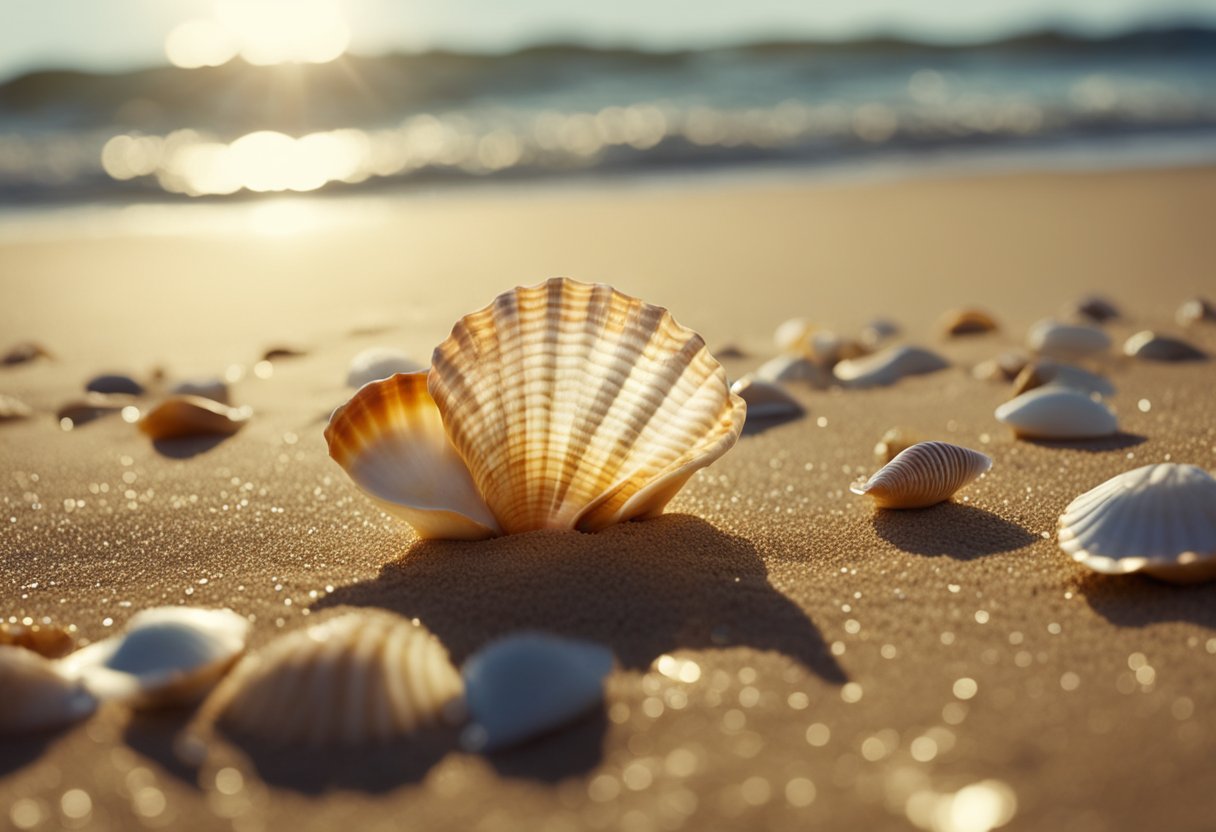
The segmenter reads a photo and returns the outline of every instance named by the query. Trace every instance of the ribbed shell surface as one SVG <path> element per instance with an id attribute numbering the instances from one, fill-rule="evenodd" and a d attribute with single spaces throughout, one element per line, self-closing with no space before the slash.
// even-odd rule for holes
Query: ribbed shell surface
<path id="1" fill-rule="evenodd" d="M 930 441 L 916 444 L 902 451 L 861 486 L 855 485 L 850 488 L 856 494 L 870 496 L 880 508 L 923 508 L 947 500 L 960 489 L 990 469 L 993 461 L 984 454 L 944 442 Z"/>
<path id="2" fill-rule="evenodd" d="M 629 297 L 606 285 L 588 285 L 565 279 L 505 293 L 484 309 L 462 318 L 434 353 L 428 382 L 449 436 L 502 529 L 508 533 L 548 528 L 594 531 L 624 520 L 656 516 L 695 471 L 709 464 L 733 446 L 743 425 L 746 405 L 728 390 L 725 374 L 699 335 L 677 324 L 666 310 Z"/>
<path id="3" fill-rule="evenodd" d="M 398 616 L 381 612 L 349 613 L 279 638 L 258 654 L 244 659 L 203 705 L 204 720 L 217 719 L 221 725 L 241 734 L 279 745 L 350 745 L 387 742 L 441 721 L 450 703 L 462 696 L 463 684 L 444 647 L 423 627 Z"/>
<path id="4" fill-rule="evenodd" d="M 1073 500 L 1058 520 L 1058 538 L 1061 549 L 1077 560 L 1100 573 L 1121 574 L 1142 571 L 1163 579 L 1184 583 L 1216 579 L 1216 479 L 1197 466 L 1172 463 L 1148 465 L 1118 475 Z"/>

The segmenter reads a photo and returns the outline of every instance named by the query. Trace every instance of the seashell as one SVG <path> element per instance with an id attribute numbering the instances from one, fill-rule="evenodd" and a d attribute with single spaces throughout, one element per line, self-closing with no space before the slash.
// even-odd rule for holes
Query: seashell
<path id="1" fill-rule="evenodd" d="M 696 333 L 679 325 L 666 310 L 629 297 L 608 286 L 555 279 L 534 287 L 516 289 L 499 296 L 490 306 L 462 318 L 434 352 L 428 384 L 450 440 L 465 462 L 482 497 L 506 533 L 548 528 L 596 531 L 618 522 L 657 516 L 693 473 L 713 462 L 736 443 L 747 407 L 727 386 L 725 372 Z"/>
<path id="2" fill-rule="evenodd" d="M 462 736 L 463 743 L 472 750 L 489 751 L 519 744 L 563 726 L 599 705 L 604 700 L 603 682 L 613 669 L 614 659 L 611 649 L 594 643 L 539 633 L 519 633 L 491 643 L 469 658 L 462 669 L 467 706 L 472 723 Z"/>
<path id="3" fill-rule="evenodd" d="M 1170 362 L 1206 360 L 1207 354 L 1181 339 L 1160 335 L 1146 329 L 1128 338 L 1123 347 L 1125 355 L 1147 360 Z"/>
<path id="4" fill-rule="evenodd" d="M 178 396 L 196 396 L 224 404 L 230 404 L 230 393 L 227 381 L 217 377 L 181 381 L 170 388 L 168 393 Z"/>
<path id="5" fill-rule="evenodd" d="M 1004 352 L 993 358 L 980 363 L 972 369 L 972 376 L 977 379 L 988 381 L 992 380 L 1005 381 L 1012 381 L 1025 368 L 1029 359 L 1024 353 L 1015 351 Z"/>
<path id="6" fill-rule="evenodd" d="M 380 346 L 366 348 L 351 359 L 345 383 L 350 387 L 359 388 L 371 382 L 385 379 L 397 373 L 411 373 L 424 370 L 425 366 L 414 360 L 401 350 Z"/>
<path id="7" fill-rule="evenodd" d="M 802 356 L 786 355 L 779 355 L 761 365 L 753 374 L 754 378 L 764 382 L 777 383 L 803 382 L 820 389 L 830 386 L 832 376 L 819 365 Z"/>
<path id="8" fill-rule="evenodd" d="M 39 358 L 53 358 L 52 354 L 40 344 L 31 341 L 14 344 L 0 359 L 0 364 L 7 365 L 14 365 L 31 362 Z"/>
<path id="9" fill-rule="evenodd" d="M 1013 395 L 1017 395 L 1047 385 L 1052 385 L 1072 389 L 1087 394 L 1096 394 L 1107 397 L 1115 395 L 1115 386 L 1104 377 L 1079 367 L 1041 359 L 1028 364 L 1018 375 L 1013 384 Z"/>
<path id="10" fill-rule="evenodd" d="M 1181 326 L 1188 326 L 1204 321 L 1209 322 L 1216 321 L 1216 306 L 1203 298 L 1194 298 L 1183 303 L 1176 312 L 1176 321 Z"/>
<path id="11" fill-rule="evenodd" d="M 875 455 L 882 459 L 884 464 L 891 462 L 898 454 L 910 447 L 923 441 L 912 432 L 901 428 L 892 428 L 885 432 L 874 448 Z"/>
<path id="12" fill-rule="evenodd" d="M 836 365 L 833 371 L 835 378 L 846 386 L 856 388 L 891 385 L 906 376 L 931 373 L 950 366 L 946 360 L 934 353 L 919 347 L 901 346 L 889 348 L 867 357 L 843 361 Z"/>
<path id="13" fill-rule="evenodd" d="M 325 432 L 331 456 L 383 510 L 408 522 L 422 538 L 478 539 L 501 534 L 502 529 L 478 491 L 469 470 L 449 440 L 439 412 L 427 389 L 427 373 L 400 374 L 366 385 L 349 402 L 335 411 Z"/>
<path id="14" fill-rule="evenodd" d="M 812 360 L 826 367 L 830 367 L 843 360 L 855 359 L 868 354 L 869 350 L 858 342 L 844 337 L 830 330 L 818 330 L 811 335 L 808 344 L 807 353 Z"/>
<path id="15" fill-rule="evenodd" d="M 5 394 L 0 394 L 0 422 L 7 421 L 17 420 L 29 417 L 33 411 L 29 406 L 19 399 L 13 396 Z"/>
<path id="16" fill-rule="evenodd" d="M 109 394 L 121 394 L 133 396 L 141 396 L 145 391 L 144 386 L 129 376 L 118 374 L 103 374 L 92 378 L 86 384 L 86 392 Z"/>
<path id="17" fill-rule="evenodd" d="M 879 318 L 871 321 L 863 327 L 860 336 L 860 342 L 869 349 L 875 349 L 887 340 L 899 334 L 901 330 L 898 324 L 887 319 Z"/>
<path id="18" fill-rule="evenodd" d="M 991 469 L 992 460 L 984 454 L 944 442 L 930 441 L 916 444 L 904 450 L 862 484 L 854 484 L 850 489 L 854 494 L 870 496 L 879 508 L 904 509 L 928 507 L 947 500 L 960 489 Z"/>
<path id="19" fill-rule="evenodd" d="M 388 742 L 461 715 L 462 682 L 443 645 L 423 626 L 388 612 L 365 611 L 338 616 L 278 638 L 257 654 L 245 657 L 202 705 L 202 724 L 214 722 L 240 735 L 276 745 L 333 746 Z"/>
<path id="20" fill-rule="evenodd" d="M 160 607 L 143 610 L 131 618 L 124 634 L 92 644 L 69 655 L 62 663 L 67 674 L 81 678 L 98 699 L 123 701 L 137 708 L 192 704 L 213 687 L 245 650 L 249 621 L 231 610 L 202 609 L 186 607 Z"/>
<path id="21" fill-rule="evenodd" d="M 197 396 L 176 395 L 167 398 L 143 416 L 137 424 L 142 432 L 156 440 L 208 435 L 232 435 L 245 426 L 253 413 L 250 407 L 233 408 L 215 401 Z"/>
<path id="22" fill-rule="evenodd" d="M 773 337 L 774 344 L 780 351 L 793 354 L 802 355 L 809 352 L 811 335 L 815 332 L 816 328 L 811 322 L 803 318 L 794 318 L 785 321 L 776 328 Z"/>
<path id="23" fill-rule="evenodd" d="M 0 646 L 0 688 L 4 693 L 4 704 L 0 711 L 0 736 L 41 730 L 69 724 L 87 717 L 96 709 L 97 701 L 82 684 L 61 671 L 58 664 L 30 650 L 14 646 Z"/>
<path id="24" fill-rule="evenodd" d="M 988 333 L 994 331 L 999 328 L 995 319 L 988 313 L 982 310 L 973 308 L 963 308 L 947 311 L 939 321 L 939 327 L 946 337 Z"/>
<path id="25" fill-rule="evenodd" d="M 787 419 L 801 416 L 805 411 L 801 404 L 779 384 L 752 377 L 746 376 L 734 382 L 730 388 L 731 392 L 746 402 L 748 416 L 754 419 Z"/>
<path id="26" fill-rule="evenodd" d="M 1063 387 L 1045 386 L 1026 392 L 999 406 L 995 412 L 995 418 L 1013 428 L 1018 437 L 1040 439 L 1086 439 L 1114 435 L 1118 429 L 1114 413 L 1106 406 L 1077 391 Z"/>
<path id="27" fill-rule="evenodd" d="M 1058 520 L 1058 538 L 1061 549 L 1076 560 L 1103 574 L 1124 574 L 1142 572 L 1171 582 L 1188 583 L 1216 579 L 1216 479 L 1197 466 L 1172 463 L 1146 465 L 1116 476 L 1073 500 Z"/>
<path id="28" fill-rule="evenodd" d="M 1109 300 L 1101 296 L 1091 295 L 1076 302 L 1069 311 L 1072 316 L 1101 324 L 1113 319 L 1121 317 L 1119 309 Z"/>
<path id="29" fill-rule="evenodd" d="M 290 346 L 277 346 L 267 349 L 262 355 L 261 360 L 270 361 L 302 357 L 308 354 L 306 351 Z"/>
<path id="30" fill-rule="evenodd" d="M 1027 342 L 1030 349 L 1043 356 L 1066 360 L 1080 358 L 1107 351 L 1111 345 L 1111 338 L 1100 329 L 1087 325 L 1065 324 L 1050 320 L 1043 320 L 1031 327 L 1028 334 Z"/>
<path id="31" fill-rule="evenodd" d="M 76 640 L 68 631 L 61 627 L 41 624 L 25 624 L 6 622 L 0 624 L 0 646 L 13 646 L 29 650 L 48 658 L 61 658 L 75 649 Z"/>
<path id="32" fill-rule="evenodd" d="M 119 413 L 125 408 L 134 406 L 135 400 L 129 396 L 117 394 L 87 393 L 83 399 L 75 400 L 60 407 L 55 415 L 62 424 L 66 420 L 73 426 L 79 426 L 103 417 Z"/>

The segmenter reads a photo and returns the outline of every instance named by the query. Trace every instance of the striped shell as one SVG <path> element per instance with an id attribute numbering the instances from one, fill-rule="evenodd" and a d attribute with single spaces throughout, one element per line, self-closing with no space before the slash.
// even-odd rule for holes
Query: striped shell
<path id="1" fill-rule="evenodd" d="M 1171 463 L 1148 465 L 1120 474 L 1073 500 L 1059 518 L 1059 547 L 1079 562 L 1099 572 L 1110 574 L 1141 572 L 1170 581 L 1185 583 L 1216 579 L 1216 479 L 1196 466 Z"/>
<path id="2" fill-rule="evenodd" d="M 869 356 L 842 361 L 835 365 L 833 372 L 837 380 L 849 387 L 862 387 L 883 386 L 893 384 L 906 376 L 935 372 L 949 366 L 947 361 L 933 352 L 917 347 L 902 346 L 889 348 Z"/>
<path id="3" fill-rule="evenodd" d="M 851 486 L 852 493 L 872 497 L 879 508 L 904 509 L 927 507 L 950 499 L 957 491 L 989 470 L 993 462 L 988 456 L 966 448 L 939 441 L 917 443 L 901 452 L 863 484 Z"/>
<path id="4" fill-rule="evenodd" d="M 1183 340 L 1157 334 L 1147 329 L 1135 334 L 1128 338 L 1123 347 L 1124 354 L 1145 360 L 1170 362 L 1183 361 L 1200 361 L 1207 358 L 1206 353 Z"/>
<path id="5" fill-rule="evenodd" d="M 87 717 L 96 709 L 97 701 L 78 681 L 62 671 L 58 663 L 23 647 L 5 645 L 0 647 L 0 689 L 3 693 L 3 703 L 0 707 L 0 736 L 40 730 L 65 725 Z"/>
<path id="6" fill-rule="evenodd" d="M 139 429 L 145 434 L 155 440 L 211 435 L 225 436 L 234 434 L 247 424 L 253 411 L 248 407 L 233 408 L 211 399 L 193 395 L 174 395 L 167 398 L 143 416 L 138 423 Z"/>
<path id="7" fill-rule="evenodd" d="M 457 714 L 462 688 L 460 677 L 440 642 L 422 626 L 387 612 L 364 611 L 342 615 L 278 638 L 259 653 L 245 657 L 204 703 L 201 716 L 204 725 L 214 722 L 237 734 L 277 745 L 331 746 L 389 742 Z"/>
<path id="8" fill-rule="evenodd" d="M 1052 385 L 1048 385 L 1030 390 L 999 406 L 994 415 L 1001 422 L 1010 426 L 1018 437 L 1037 439 L 1060 440 L 1086 439 L 1110 436 L 1118 431 L 1117 421 L 1113 412 L 1106 406 L 1077 391 Z"/>
<path id="9" fill-rule="evenodd" d="M 1096 327 L 1082 324 L 1065 324 L 1049 320 L 1044 320 L 1032 326 L 1028 334 L 1027 343 L 1031 350 L 1048 357 L 1069 360 L 1105 352 L 1111 347 L 1111 340 L 1107 333 Z"/>

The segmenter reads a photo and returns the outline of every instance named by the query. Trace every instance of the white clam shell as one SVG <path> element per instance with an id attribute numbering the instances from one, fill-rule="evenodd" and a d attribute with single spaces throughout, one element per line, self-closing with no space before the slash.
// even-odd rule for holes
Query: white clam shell
<path id="1" fill-rule="evenodd" d="M 779 384 L 747 376 L 743 376 L 731 385 L 731 392 L 746 402 L 748 415 L 755 419 L 775 419 L 792 418 L 802 415 L 805 411 L 802 405 L 787 391 Z"/>
<path id="2" fill-rule="evenodd" d="M 470 657 L 462 669 L 469 715 L 472 723 L 463 736 L 466 745 L 475 750 L 489 751 L 521 743 L 560 727 L 602 703 L 604 679 L 613 671 L 614 659 L 611 649 L 597 644 L 539 633 L 519 633 L 492 643 Z"/>
<path id="3" fill-rule="evenodd" d="M 1056 440 L 1099 438 L 1115 434 L 1118 430 L 1116 417 L 1108 407 L 1079 392 L 1066 388 L 1049 385 L 1030 390 L 999 406 L 995 412 L 995 418 L 1012 428 L 1018 436 L 1026 438 Z"/>
<path id="4" fill-rule="evenodd" d="M 1197 466 L 1172 463 L 1147 465 L 1116 476 L 1073 500 L 1058 520 L 1058 542 L 1063 551 L 1092 569 L 1109 575 L 1142 572 L 1169 581 L 1188 583 L 1216 579 L 1216 479 Z"/>
<path id="5" fill-rule="evenodd" d="M 101 699 L 116 699 L 138 707 L 154 707 L 194 703 L 213 687 L 244 651 L 249 624 L 244 617 L 230 610 L 181 607 L 163 607 L 144 610 L 133 616 L 123 634 L 90 645 L 67 656 L 62 663 L 66 673 L 82 678 L 91 691 Z"/>
<path id="6" fill-rule="evenodd" d="M 350 363 L 346 379 L 347 387 L 359 388 L 371 382 L 385 379 L 397 373 L 409 373 L 424 370 L 425 366 L 416 361 L 402 350 L 381 346 L 374 346 L 363 350 L 353 357 Z"/>
<path id="7" fill-rule="evenodd" d="M 0 736 L 42 730 L 72 723 L 90 715 L 97 708 L 97 700 L 79 681 L 61 668 L 60 663 L 52 661 L 31 650 L 16 646 L 0 645 L 0 689 L 3 693 L 3 705 L 0 709 Z"/>
<path id="8" fill-rule="evenodd" d="M 1123 352 L 1129 356 L 1152 361 L 1190 361 L 1205 360 L 1207 354 L 1183 340 L 1167 336 L 1160 335 L 1149 330 L 1144 330 L 1129 337 L 1123 346 Z"/>
<path id="9" fill-rule="evenodd" d="M 1111 348 L 1111 339 L 1104 331 L 1096 327 L 1082 324 L 1066 324 L 1050 320 L 1045 320 L 1037 323 L 1029 329 L 1027 340 L 1029 348 L 1040 355 L 1066 360 L 1076 359 L 1105 352 Z"/>
<path id="10" fill-rule="evenodd" d="M 957 491 L 989 470 L 993 461 L 984 454 L 962 447 L 939 441 L 917 443 L 902 451 L 863 484 L 850 486 L 853 493 L 872 497 L 879 508 L 907 509 L 927 507 L 950 499 Z"/>
<path id="11" fill-rule="evenodd" d="M 931 373 L 948 367 L 949 363 L 939 355 L 923 348 L 908 346 L 887 348 L 870 356 L 842 361 L 835 366 L 833 372 L 837 380 L 849 387 L 866 387 L 890 385 L 907 376 Z"/>
<path id="12" fill-rule="evenodd" d="M 462 684 L 445 648 L 427 629 L 399 616 L 381 611 L 363 611 L 339 616 L 278 638 L 256 654 L 247 655 L 204 703 L 201 718 L 205 726 L 213 722 L 238 734 L 275 745 L 345 746 L 389 742 L 459 715 Z"/>
<path id="13" fill-rule="evenodd" d="M 824 368 L 805 357 L 792 355 L 779 355 L 766 362 L 754 371 L 753 378 L 770 383 L 779 383 L 802 382 L 817 388 L 825 388 L 831 385 L 832 378 Z"/>
<path id="14" fill-rule="evenodd" d="M 1106 397 L 1113 396 L 1116 391 L 1114 385 L 1105 377 L 1076 366 L 1043 359 L 1039 359 L 1025 366 L 1014 381 L 1013 390 L 1016 395 L 1039 387 L 1051 385 L 1072 389 L 1087 394 L 1094 393 Z"/>

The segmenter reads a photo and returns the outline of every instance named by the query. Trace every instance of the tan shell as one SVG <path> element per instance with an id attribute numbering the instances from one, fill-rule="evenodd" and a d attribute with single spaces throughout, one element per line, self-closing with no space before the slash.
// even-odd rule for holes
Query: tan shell
<path id="1" fill-rule="evenodd" d="M 1203 298 L 1194 298 L 1183 303 L 1177 311 L 1175 316 L 1177 323 L 1181 326 L 1189 326 L 1201 322 L 1207 322 L 1216 321 L 1216 305 Z"/>
<path id="2" fill-rule="evenodd" d="M 40 730 L 65 725 L 87 717 L 96 709 L 97 701 L 78 681 L 61 671 L 58 664 L 35 652 L 18 646 L 0 646 L 0 689 L 3 693 L 3 705 L 0 709 L 0 736 Z"/>
<path id="3" fill-rule="evenodd" d="M 387 742 L 459 715 L 463 684 L 444 647 L 422 626 L 388 612 L 362 611 L 339 616 L 278 638 L 259 653 L 245 657 L 202 706 L 201 721 L 204 726 L 214 722 L 234 733 L 276 745 L 332 746 Z"/>
<path id="4" fill-rule="evenodd" d="M 949 366 L 946 360 L 934 353 L 919 347 L 902 346 L 888 348 L 872 355 L 861 358 L 842 361 L 835 366 L 833 372 L 837 380 L 849 387 L 866 387 L 890 385 L 907 376 L 936 372 Z"/>
<path id="5" fill-rule="evenodd" d="M 1098 438 L 1115 434 L 1118 430 L 1116 417 L 1108 407 L 1075 390 L 1049 385 L 1026 392 L 999 406 L 995 412 L 995 417 L 1012 428 L 1017 436 L 1031 439 L 1065 440 Z"/>
<path id="6" fill-rule="evenodd" d="M 166 399 L 143 416 L 138 425 L 142 432 L 154 439 L 166 439 L 207 435 L 233 435 L 249 422 L 252 411 L 247 407 L 234 408 L 210 399 L 191 395 L 175 395 Z"/>
<path id="7" fill-rule="evenodd" d="M 1104 331 L 1093 326 L 1078 324 L 1065 324 L 1050 320 L 1043 320 L 1032 326 L 1028 333 L 1027 344 L 1031 350 L 1043 356 L 1065 360 L 1071 360 L 1106 352 L 1111 347 L 1111 339 Z"/>
<path id="8" fill-rule="evenodd" d="M 1160 335 L 1146 329 L 1128 338 L 1123 347 L 1125 355 L 1147 360 L 1169 362 L 1188 361 L 1200 361 L 1207 358 L 1206 353 L 1181 339 Z"/>
<path id="9" fill-rule="evenodd" d="M 501 528 L 478 491 L 465 464 L 448 439 L 441 417 L 427 389 L 427 372 L 395 375 L 385 380 L 366 384 L 351 400 L 333 413 L 325 432 L 331 456 L 381 509 L 408 522 L 422 538 L 479 539 L 501 534 Z"/>
<path id="10" fill-rule="evenodd" d="M 1101 573 L 1112 574 L 1143 572 L 1165 580 L 1187 583 L 1216 579 L 1216 480 L 1204 470 L 1192 465 L 1167 463 L 1144 466 L 1116 476 L 1073 500 L 1059 518 L 1059 547 L 1079 562 Z"/>
<path id="11" fill-rule="evenodd" d="M 989 470 L 993 461 L 984 454 L 945 442 L 931 441 L 916 444 L 904 450 L 863 484 L 850 486 L 853 493 L 872 497 L 879 508 L 905 509 L 927 507 L 947 500 L 961 488 Z"/>
<path id="12" fill-rule="evenodd" d="M 1002 353 L 975 366 L 972 370 L 972 376 L 977 379 L 987 381 L 1012 381 L 1026 367 L 1029 359 L 1023 352 L 1008 351 Z"/>
<path id="13" fill-rule="evenodd" d="M 620 293 L 606 284 L 590 285 L 561 278 L 502 294 L 490 305 L 459 320 L 448 339 L 435 348 L 428 384 L 447 433 L 500 526 L 508 533 L 547 528 L 595 531 L 625 520 L 655 517 L 693 474 L 733 447 L 742 429 L 746 408 L 742 399 L 729 392 L 724 371 L 698 334 L 679 325 L 666 310 Z"/>
<path id="14" fill-rule="evenodd" d="M 944 335 L 948 337 L 988 333 L 999 329 L 998 323 L 990 314 L 983 310 L 972 308 L 963 308 L 948 311 L 940 318 L 939 327 Z"/>
<path id="15" fill-rule="evenodd" d="M 885 465 L 890 462 L 901 452 L 914 445 L 924 441 L 911 431 L 896 427 L 886 431 L 874 448 L 875 455 L 881 459 Z"/>
<path id="16" fill-rule="evenodd" d="M 25 624 L 5 622 L 0 624 L 0 645 L 20 647 L 31 651 L 48 658 L 61 658 L 75 649 L 76 640 L 65 628 L 47 624 Z"/>
<path id="17" fill-rule="evenodd" d="M 1102 396 L 1112 396 L 1116 393 L 1114 385 L 1104 377 L 1076 366 L 1040 359 L 1026 365 L 1016 378 L 1011 390 L 1015 396 L 1046 385 L 1061 386 L 1087 394 L 1096 393 Z"/>
<path id="18" fill-rule="evenodd" d="M 773 419 L 792 418 L 802 415 L 805 411 L 801 404 L 779 384 L 746 376 L 731 384 L 731 392 L 746 402 L 748 414 L 754 419 Z"/>
<path id="19" fill-rule="evenodd" d="M 817 328 L 812 322 L 803 318 L 794 318 L 785 321 L 776 328 L 773 335 L 773 341 L 779 351 L 796 355 L 805 355 L 809 353 L 810 345 L 810 338 Z"/>

